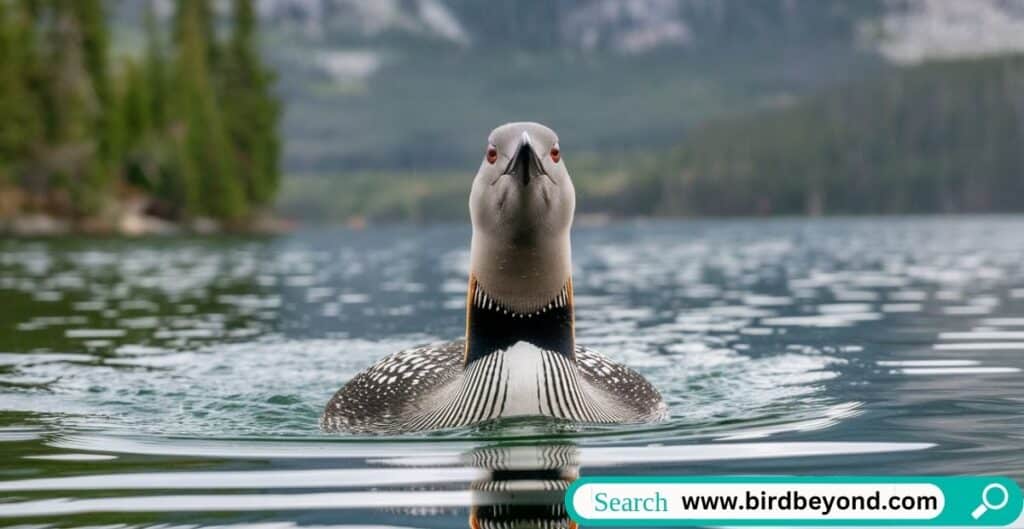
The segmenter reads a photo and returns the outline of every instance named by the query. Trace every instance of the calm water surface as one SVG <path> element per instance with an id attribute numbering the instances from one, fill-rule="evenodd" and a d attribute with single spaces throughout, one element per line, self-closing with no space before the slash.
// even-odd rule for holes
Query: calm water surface
<path id="1" fill-rule="evenodd" d="M 579 474 L 999 474 L 1024 479 L 1024 216 L 991 218 L 648 222 L 577 228 L 574 239 L 578 340 L 641 371 L 664 393 L 672 419 L 650 426 L 586 427 L 522 420 L 430 434 L 382 438 L 324 435 L 317 430 L 317 417 L 329 396 L 356 372 L 401 347 L 458 336 L 463 328 L 469 230 L 466 226 L 304 232 L 273 239 L 193 239 L 134 241 L 0 241 L 0 523 L 75 526 L 109 524 L 182 526 L 201 525 L 465 527 L 472 516 L 480 527 L 507 527 L 510 521 L 544 528 L 564 525 L 560 490 Z"/>

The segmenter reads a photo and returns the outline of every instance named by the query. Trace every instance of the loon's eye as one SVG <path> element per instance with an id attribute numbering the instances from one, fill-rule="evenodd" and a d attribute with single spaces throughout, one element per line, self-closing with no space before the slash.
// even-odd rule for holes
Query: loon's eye
<path id="1" fill-rule="evenodd" d="M 498 156 L 498 152 L 495 146 L 489 145 L 486 152 L 486 159 L 489 164 L 494 164 L 496 161 Z"/>
<path id="2" fill-rule="evenodd" d="M 552 160 L 557 164 L 560 160 L 560 147 L 556 144 L 551 148 L 550 152 L 550 156 Z"/>

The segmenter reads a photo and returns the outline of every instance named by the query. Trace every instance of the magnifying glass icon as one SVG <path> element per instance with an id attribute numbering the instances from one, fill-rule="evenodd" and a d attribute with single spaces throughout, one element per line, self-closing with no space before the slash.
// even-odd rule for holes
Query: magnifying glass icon
<path id="1" fill-rule="evenodd" d="M 971 513 L 972 518 L 977 520 L 990 510 L 999 510 L 1003 508 L 1008 504 L 1009 498 L 1009 493 L 1004 485 L 997 483 L 991 483 L 984 488 L 981 497 L 981 503 Z M 1000 501 L 996 502 L 990 501 L 989 493 L 994 490 L 1002 494 Z"/>

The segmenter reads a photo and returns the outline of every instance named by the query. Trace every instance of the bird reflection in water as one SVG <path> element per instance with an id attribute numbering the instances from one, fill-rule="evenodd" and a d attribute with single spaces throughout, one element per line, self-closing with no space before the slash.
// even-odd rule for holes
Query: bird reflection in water
<path id="1" fill-rule="evenodd" d="M 478 448 L 464 454 L 466 465 L 481 469 L 483 477 L 471 483 L 472 501 L 469 518 L 470 529 L 511 529 L 515 528 L 574 529 L 578 526 L 569 517 L 564 504 L 564 493 L 579 474 L 579 452 L 574 444 L 551 444 L 550 445 L 492 446 Z"/>

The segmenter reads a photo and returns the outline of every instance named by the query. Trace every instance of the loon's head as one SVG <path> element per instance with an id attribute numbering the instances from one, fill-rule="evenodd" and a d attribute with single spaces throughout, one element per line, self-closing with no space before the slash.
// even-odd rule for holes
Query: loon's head
<path id="1" fill-rule="evenodd" d="M 474 181 L 469 204 L 474 231 L 520 246 L 529 246 L 564 237 L 568 233 L 573 217 L 575 198 L 573 184 L 562 159 L 557 135 L 551 129 L 538 123 L 522 122 L 503 125 L 493 130 L 489 136 L 483 159 Z"/>
<path id="2" fill-rule="evenodd" d="M 502 304 L 517 311 L 528 312 L 541 308 L 557 297 L 569 281 L 571 270 L 570 232 L 575 206 L 574 187 L 561 154 L 558 137 L 552 129 L 538 123 L 518 122 L 501 125 L 490 133 L 482 162 L 473 183 L 469 204 L 473 228 L 471 259 L 471 273 L 484 290 Z"/>

